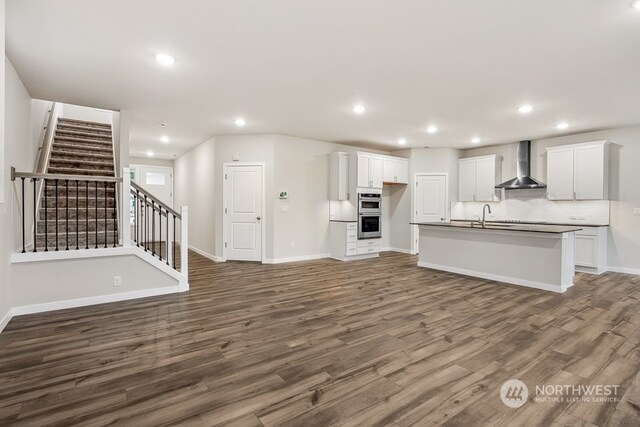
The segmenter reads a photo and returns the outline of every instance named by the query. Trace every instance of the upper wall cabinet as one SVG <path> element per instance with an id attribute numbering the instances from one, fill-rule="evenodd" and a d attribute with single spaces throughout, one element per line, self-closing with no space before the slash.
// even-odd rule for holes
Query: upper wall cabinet
<path id="1" fill-rule="evenodd" d="M 383 161 L 383 182 L 390 184 L 409 184 L 409 166 L 408 159 L 388 156 L 384 156 Z"/>
<path id="2" fill-rule="evenodd" d="M 335 152 L 330 154 L 330 200 L 335 200 L 340 201 L 349 200 L 350 195 L 349 192 L 349 175 L 348 173 L 349 157 L 348 153 L 344 152 Z"/>
<path id="3" fill-rule="evenodd" d="M 459 162 L 459 201 L 497 201 L 495 185 L 500 182 L 500 169 L 497 164 L 498 158 L 497 154 L 496 155 L 484 156 L 460 159 Z"/>
<path id="4" fill-rule="evenodd" d="M 608 196 L 608 167 L 609 159 L 607 141 L 597 141 L 588 143 L 551 147 L 547 148 L 547 195 L 549 200 L 606 200 Z"/>
<path id="5" fill-rule="evenodd" d="M 383 156 L 371 153 L 358 152 L 350 154 L 352 155 L 350 164 L 355 167 L 355 177 L 356 187 L 361 188 L 365 188 L 382 189 L 383 179 Z"/>

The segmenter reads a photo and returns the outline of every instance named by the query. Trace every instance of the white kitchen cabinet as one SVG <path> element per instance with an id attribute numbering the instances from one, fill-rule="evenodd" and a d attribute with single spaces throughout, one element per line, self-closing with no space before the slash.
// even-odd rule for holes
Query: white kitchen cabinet
<path id="1" fill-rule="evenodd" d="M 608 146 L 605 140 L 595 142 L 552 147 L 547 148 L 547 195 L 550 200 L 606 200 L 608 196 Z"/>
<path id="2" fill-rule="evenodd" d="M 575 233 L 575 260 L 576 270 L 582 272 L 600 274 L 607 270 L 607 227 L 585 227 Z"/>
<path id="3" fill-rule="evenodd" d="M 498 155 L 491 155 L 461 159 L 459 161 L 459 192 L 458 197 L 459 201 L 476 201 L 480 202 L 497 201 L 495 186 L 500 180 L 500 171 L 497 164 L 498 160 Z"/>
<path id="4" fill-rule="evenodd" d="M 409 168 L 408 159 L 389 156 L 383 156 L 383 182 L 391 184 L 409 184 Z"/>
<path id="5" fill-rule="evenodd" d="M 566 148 L 559 148 L 547 151 L 547 192 L 549 200 L 572 200 L 574 197 L 574 151 L 572 147 Z"/>
<path id="6" fill-rule="evenodd" d="M 383 161 L 382 156 L 370 153 L 359 152 L 351 154 L 353 160 L 349 163 L 355 167 L 356 185 L 359 188 L 367 188 L 382 189 L 383 177 Z"/>
<path id="7" fill-rule="evenodd" d="M 335 259 L 346 261 L 376 257 L 382 249 L 382 239 L 375 239 L 357 240 L 357 222 L 330 221 L 330 256 Z"/>
<path id="8" fill-rule="evenodd" d="M 344 152 L 335 152 L 330 154 L 330 200 L 335 201 L 342 201 L 349 200 L 350 196 L 349 191 L 349 172 L 348 174 L 349 160 L 348 153 Z"/>

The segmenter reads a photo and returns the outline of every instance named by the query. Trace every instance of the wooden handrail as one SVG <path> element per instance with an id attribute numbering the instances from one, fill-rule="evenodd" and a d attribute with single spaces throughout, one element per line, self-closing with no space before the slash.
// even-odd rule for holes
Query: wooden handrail
<path id="1" fill-rule="evenodd" d="M 159 200 L 158 198 L 142 188 L 142 187 L 135 182 L 131 181 L 131 192 L 135 194 L 136 190 L 151 199 L 157 204 L 169 212 L 178 219 L 181 219 L 181 214 L 175 210 Z"/>
<path id="2" fill-rule="evenodd" d="M 42 173 L 16 172 L 15 167 L 11 167 L 11 179 L 13 182 L 17 178 L 45 179 L 50 180 L 57 180 L 62 181 L 66 180 L 73 181 L 81 181 L 104 182 L 122 182 L 122 177 L 106 176 L 77 175 L 52 174 Z"/>
<path id="3" fill-rule="evenodd" d="M 40 146 L 38 160 L 35 173 L 44 173 L 46 170 L 54 139 L 54 116 L 57 106 L 56 102 L 52 102 L 47 113 L 48 115 L 46 122 L 44 135 L 43 136 L 42 145 Z"/>

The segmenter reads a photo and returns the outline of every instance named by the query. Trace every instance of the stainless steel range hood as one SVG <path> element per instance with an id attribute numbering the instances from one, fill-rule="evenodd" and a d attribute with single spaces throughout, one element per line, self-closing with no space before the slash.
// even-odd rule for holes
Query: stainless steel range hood
<path id="1" fill-rule="evenodd" d="M 547 185 L 535 179 L 530 176 L 530 155 L 531 141 L 527 140 L 518 142 L 517 147 L 517 177 L 504 182 L 496 186 L 496 188 L 503 188 L 507 190 L 514 189 L 529 189 L 546 188 Z"/>

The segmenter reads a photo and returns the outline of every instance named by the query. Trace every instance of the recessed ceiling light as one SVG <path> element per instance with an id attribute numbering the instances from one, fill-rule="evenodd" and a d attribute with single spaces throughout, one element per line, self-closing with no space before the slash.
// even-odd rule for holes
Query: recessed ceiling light
<path id="1" fill-rule="evenodd" d="M 361 104 L 358 104 L 353 107 L 353 109 L 354 113 L 359 114 L 359 115 L 364 113 L 366 110 L 365 106 Z"/>
<path id="2" fill-rule="evenodd" d="M 156 61 L 160 64 L 166 66 L 172 65 L 176 62 L 176 58 L 168 54 L 164 53 L 156 53 L 155 56 Z"/>
<path id="3" fill-rule="evenodd" d="M 146 152 L 146 154 L 148 157 L 152 157 L 154 156 L 154 152 L 150 150 Z"/>
<path id="4" fill-rule="evenodd" d="M 637 0 L 632 3 L 632 7 L 636 10 L 640 11 L 640 0 Z"/>
<path id="5" fill-rule="evenodd" d="M 480 141 L 481 140 L 477 137 L 475 137 L 471 139 L 471 143 L 476 144 L 478 144 Z"/>
<path id="6" fill-rule="evenodd" d="M 234 122 L 236 126 L 241 127 L 245 126 L 246 124 L 246 123 L 245 119 L 241 118 L 236 118 Z"/>
<path id="7" fill-rule="evenodd" d="M 519 107 L 518 111 L 522 114 L 526 114 L 530 113 L 533 109 L 534 108 L 530 105 L 523 105 Z"/>
<path id="8" fill-rule="evenodd" d="M 168 136 L 162 136 L 161 138 L 161 142 L 164 143 L 168 143 L 169 141 L 169 140 Z"/>
<path id="9" fill-rule="evenodd" d="M 558 129 L 563 130 L 568 128 L 569 126 L 569 124 L 565 122 L 561 122 L 556 125 L 557 130 Z"/>
<path id="10" fill-rule="evenodd" d="M 439 129 L 435 126 L 430 126 L 425 130 L 430 134 L 435 134 L 438 130 Z"/>
<path id="11" fill-rule="evenodd" d="M 398 140 L 398 144 L 400 145 L 404 145 L 408 142 L 407 141 L 405 138 L 401 138 Z"/>

